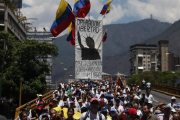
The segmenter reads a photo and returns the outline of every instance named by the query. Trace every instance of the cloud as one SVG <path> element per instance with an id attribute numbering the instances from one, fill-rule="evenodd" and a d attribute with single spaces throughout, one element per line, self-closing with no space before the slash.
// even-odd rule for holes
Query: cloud
<path id="1" fill-rule="evenodd" d="M 106 14 L 104 19 L 103 20 L 103 24 L 109 24 L 117 21 L 123 17 L 124 17 L 126 10 L 123 10 L 121 6 L 119 5 L 112 5 L 111 8 L 112 6 L 110 13 Z M 103 17 L 101 16 L 97 19 L 101 19 Z"/>
<path id="2" fill-rule="evenodd" d="M 128 18 L 128 17 L 132 19 L 131 21 L 133 21 L 133 17 L 141 19 L 145 19 L 150 17 L 150 13 L 151 15 L 152 13 L 154 18 L 164 22 L 169 22 L 173 23 L 175 21 L 179 19 L 180 13 L 179 7 L 180 5 L 180 0 L 170 0 L 172 1 L 166 0 L 114 0 L 112 3 L 112 8 L 109 14 L 107 14 L 103 21 L 104 24 L 119 23 L 119 21 L 123 18 Z M 56 11 L 60 3 L 60 0 L 23 0 L 23 4 L 27 5 L 23 7 L 21 11 L 25 17 L 30 18 L 35 18 L 39 19 L 37 21 L 28 19 L 30 20 L 27 22 L 33 22 L 32 28 L 33 27 L 35 27 L 42 31 L 44 26 L 47 30 L 49 30 L 55 17 Z M 103 6 L 107 1 L 108 0 L 90 0 L 91 4 L 91 7 L 90 14 L 92 18 L 101 20 L 103 16 L 99 14 Z M 75 0 L 66 0 L 73 8 L 74 2 Z"/>
<path id="3" fill-rule="evenodd" d="M 178 20 L 180 15 L 180 11 L 178 10 L 180 5 L 180 1 L 178 0 L 172 0 L 171 2 L 168 0 L 149 0 L 145 2 L 137 0 L 127 0 L 127 11 L 128 11 L 127 15 L 130 16 L 137 16 L 141 18 L 142 19 L 149 18 L 150 16 L 150 14 L 152 14 L 154 18 L 164 22 L 169 22 L 173 23 L 174 21 Z"/>

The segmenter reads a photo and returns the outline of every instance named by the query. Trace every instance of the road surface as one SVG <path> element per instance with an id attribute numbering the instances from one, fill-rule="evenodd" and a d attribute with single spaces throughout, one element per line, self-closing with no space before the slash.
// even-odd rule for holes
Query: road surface
<path id="1" fill-rule="evenodd" d="M 155 107 L 161 102 L 167 104 L 171 102 L 171 97 L 173 97 L 162 93 L 160 93 L 155 91 L 151 91 L 151 93 L 154 97 L 155 101 L 153 103 L 154 108 Z M 178 98 L 176 98 L 176 102 L 179 103 L 180 103 L 180 99 Z M 142 90 L 142 93 L 145 93 L 145 90 Z"/>

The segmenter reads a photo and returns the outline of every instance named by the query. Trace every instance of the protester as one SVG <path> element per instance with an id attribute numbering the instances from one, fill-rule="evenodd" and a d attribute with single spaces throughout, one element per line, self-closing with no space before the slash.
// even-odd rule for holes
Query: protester
<path id="1" fill-rule="evenodd" d="M 90 111 L 88 111 L 82 114 L 81 118 L 79 119 L 82 120 L 95 120 L 93 119 L 100 120 L 105 120 L 105 119 L 104 115 L 98 112 L 98 101 L 100 101 L 96 98 L 92 98 L 90 102 Z"/>

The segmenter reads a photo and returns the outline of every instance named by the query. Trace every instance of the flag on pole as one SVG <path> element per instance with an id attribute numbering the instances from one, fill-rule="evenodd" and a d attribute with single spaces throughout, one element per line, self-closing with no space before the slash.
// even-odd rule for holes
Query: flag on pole
<path id="1" fill-rule="evenodd" d="M 118 84 L 122 89 L 123 87 L 123 85 L 121 77 L 119 71 L 118 73 L 118 78 L 119 76 L 118 80 Z"/>
<path id="2" fill-rule="evenodd" d="M 101 11 L 100 14 L 105 15 L 107 12 L 108 11 L 108 14 L 111 8 L 110 5 L 112 1 L 110 0 L 108 2 L 106 2 L 106 4 L 103 7 Z M 110 8 L 110 9 L 109 9 Z M 109 10 L 109 11 L 108 11 Z"/>
<path id="3" fill-rule="evenodd" d="M 89 13 L 91 5 L 89 0 L 75 0 L 75 2 L 73 12 L 74 13 L 76 17 L 85 18 L 88 13 Z"/>
<path id="4" fill-rule="evenodd" d="M 107 37 L 107 28 L 103 36 L 103 42 L 105 42 Z"/>
<path id="5" fill-rule="evenodd" d="M 56 17 L 52 25 L 50 30 L 53 36 L 56 37 L 58 35 L 68 27 L 71 22 L 75 17 L 73 13 L 72 12 L 71 6 L 64 0 L 61 0 L 61 2 L 58 8 L 56 13 Z"/>
<path id="6" fill-rule="evenodd" d="M 76 17 L 85 18 L 88 13 L 89 13 L 90 7 L 91 5 L 89 0 L 75 0 L 75 2 L 73 12 L 75 16 Z M 73 19 L 71 24 L 68 28 L 68 34 L 67 32 L 68 38 L 67 36 L 67 41 L 69 41 L 69 43 L 73 46 L 75 46 L 75 20 Z"/>

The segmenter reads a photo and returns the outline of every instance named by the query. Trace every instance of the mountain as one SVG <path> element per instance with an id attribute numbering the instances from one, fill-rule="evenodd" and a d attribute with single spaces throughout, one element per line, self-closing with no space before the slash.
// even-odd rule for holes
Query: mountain
<path id="1" fill-rule="evenodd" d="M 180 51 L 179 53 L 180 49 L 180 46 L 179 48 L 180 44 L 180 20 L 177 21 L 173 24 L 167 29 L 165 31 L 158 35 L 154 37 L 148 39 L 143 42 L 144 43 L 154 44 L 158 44 L 158 41 L 161 40 L 169 40 L 169 51 L 174 53 L 176 56 L 180 56 Z"/>
<path id="2" fill-rule="evenodd" d="M 144 19 L 146 20 L 137 21 L 125 24 L 115 24 L 102 26 L 104 31 L 108 28 L 108 36 L 106 42 L 103 43 L 103 71 L 106 72 L 113 74 L 119 71 L 119 72 L 123 73 L 127 73 L 127 72 L 129 68 L 128 66 L 129 62 L 128 57 L 129 59 L 128 51 L 130 46 L 134 44 L 140 43 L 161 33 L 169 27 L 172 25 L 169 23 L 160 22 L 160 21 L 152 19 Z M 69 78 L 70 73 L 74 76 L 75 52 L 75 48 L 69 44 L 66 40 L 67 34 L 56 39 L 54 42 L 58 47 L 59 55 L 54 59 L 53 66 L 53 77 L 55 81 L 60 80 L 65 78 Z M 67 70 L 65 69 L 63 68 L 67 68 Z"/>

